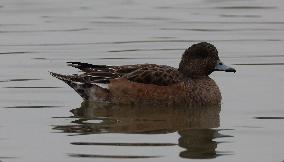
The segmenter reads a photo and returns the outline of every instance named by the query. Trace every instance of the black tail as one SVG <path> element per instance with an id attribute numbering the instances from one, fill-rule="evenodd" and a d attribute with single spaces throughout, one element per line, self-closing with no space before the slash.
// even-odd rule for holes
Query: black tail
<path id="1" fill-rule="evenodd" d="M 103 71 L 104 72 L 112 72 L 114 70 L 113 67 L 114 66 L 100 65 L 95 65 L 86 63 L 76 62 L 67 62 L 68 65 L 79 69 L 85 72 Z"/>
<path id="2" fill-rule="evenodd" d="M 50 73 L 51 75 L 63 81 L 76 91 L 84 100 L 88 100 L 99 101 L 104 100 L 104 101 L 108 100 L 108 95 L 109 93 L 108 89 L 103 88 L 99 86 L 94 83 L 83 82 L 82 83 L 80 79 L 76 78 L 76 76 L 72 75 L 71 76 L 59 74 L 51 72 Z M 99 96 L 95 96 L 98 94 L 99 94 Z"/>

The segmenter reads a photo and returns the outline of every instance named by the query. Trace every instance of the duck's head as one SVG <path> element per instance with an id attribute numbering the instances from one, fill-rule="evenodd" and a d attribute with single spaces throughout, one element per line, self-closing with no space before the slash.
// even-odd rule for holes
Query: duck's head
<path id="1" fill-rule="evenodd" d="M 200 42 L 202 43 L 193 44 L 192 46 L 185 50 L 184 54 L 182 55 L 182 59 L 179 65 L 179 71 L 188 77 L 194 77 L 207 76 L 213 72 L 214 71 L 215 71 L 236 72 L 237 71 L 233 68 L 226 65 L 219 59 L 218 52 L 215 46 L 209 43 L 205 42 Z"/>

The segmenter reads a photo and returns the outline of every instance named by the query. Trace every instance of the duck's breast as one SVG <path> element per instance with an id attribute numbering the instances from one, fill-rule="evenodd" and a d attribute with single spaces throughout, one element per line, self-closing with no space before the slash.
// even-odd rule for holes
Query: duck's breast
<path id="1" fill-rule="evenodd" d="M 192 102 L 196 103 L 201 106 L 206 105 L 219 105 L 221 102 L 222 97 L 218 86 L 212 78 L 206 77 L 207 78 L 192 79 L 190 82 L 191 91 L 188 95 L 190 99 L 191 97 Z"/>

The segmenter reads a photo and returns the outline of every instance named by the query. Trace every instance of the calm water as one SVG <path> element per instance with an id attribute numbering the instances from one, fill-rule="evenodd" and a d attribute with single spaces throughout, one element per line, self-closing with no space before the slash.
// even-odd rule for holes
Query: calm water
<path id="1" fill-rule="evenodd" d="M 0 161 L 23 161 L 27 162 L 46 161 L 156 161 L 216 161 L 220 162 L 235 161 L 275 161 L 280 162 L 284 160 L 284 111 L 283 107 L 284 77 L 284 0 L 194 0 L 188 1 L 152 0 L 107 0 L 103 1 L 85 0 L 0 0 L 0 7 L 0 112 Z M 183 50 L 190 45 L 200 41 L 212 42 L 219 49 L 220 57 L 228 64 L 232 64 L 237 70 L 236 74 L 216 72 L 210 76 L 218 83 L 223 96 L 222 107 L 209 108 L 179 109 L 147 108 L 142 109 L 101 105 L 92 105 L 82 102 L 81 98 L 70 88 L 62 82 L 49 76 L 48 71 L 64 73 L 72 73 L 77 71 L 65 65 L 66 61 L 79 61 L 100 64 L 115 64 L 156 63 L 177 66 Z"/>

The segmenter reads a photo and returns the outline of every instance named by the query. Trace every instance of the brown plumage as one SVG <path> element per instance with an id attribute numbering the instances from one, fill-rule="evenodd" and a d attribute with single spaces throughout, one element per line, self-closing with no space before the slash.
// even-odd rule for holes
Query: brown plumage
<path id="1" fill-rule="evenodd" d="M 178 68 L 179 69 L 165 65 L 144 64 L 116 66 L 98 65 L 94 65 L 86 63 L 74 62 L 68 62 L 70 66 L 80 69 L 84 73 L 77 75 L 64 75 L 53 73 L 51 75 L 65 82 L 75 90 L 84 100 L 93 101 L 100 101 L 118 104 L 135 104 L 158 105 L 163 105 L 170 106 L 177 105 L 181 106 L 206 105 L 218 105 L 221 101 L 221 95 L 218 87 L 214 81 L 208 75 L 215 71 L 235 72 L 235 69 L 228 67 L 221 62 L 218 56 L 218 51 L 212 44 L 205 42 L 200 42 L 202 43 L 195 44 L 185 50 Z"/>

